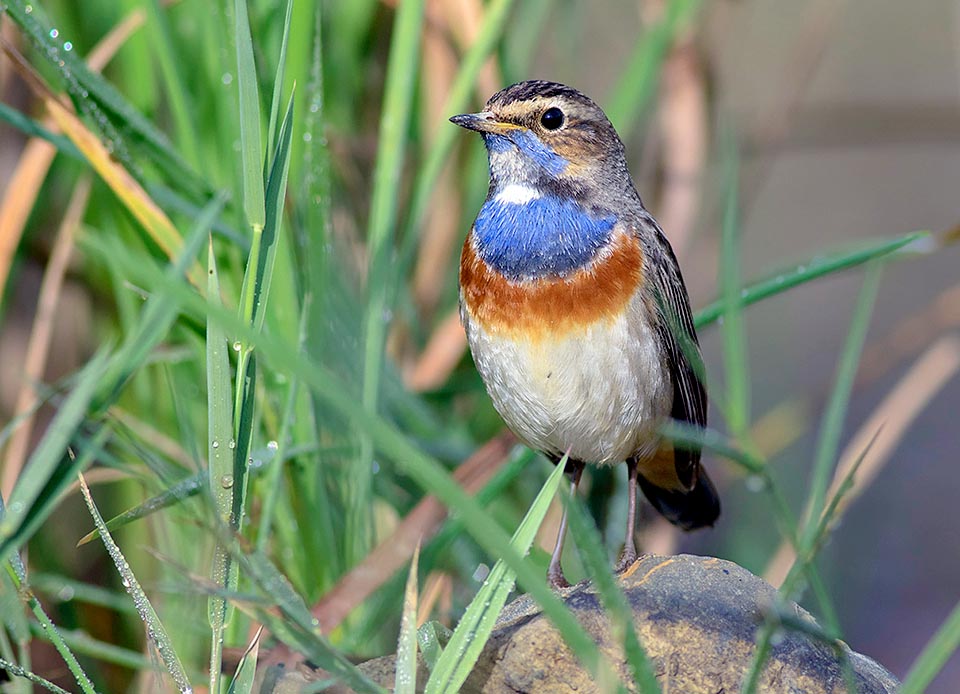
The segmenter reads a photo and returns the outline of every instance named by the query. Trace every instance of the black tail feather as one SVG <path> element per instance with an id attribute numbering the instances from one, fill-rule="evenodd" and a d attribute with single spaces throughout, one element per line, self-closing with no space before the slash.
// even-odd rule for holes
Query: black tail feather
<path id="1" fill-rule="evenodd" d="M 720 514 L 720 502 L 718 493 L 705 471 L 701 469 L 695 486 L 689 491 L 670 490 L 655 486 L 641 476 L 638 477 L 638 484 L 646 497 L 654 507 L 659 512 L 673 524 L 687 531 L 713 525 Z"/>

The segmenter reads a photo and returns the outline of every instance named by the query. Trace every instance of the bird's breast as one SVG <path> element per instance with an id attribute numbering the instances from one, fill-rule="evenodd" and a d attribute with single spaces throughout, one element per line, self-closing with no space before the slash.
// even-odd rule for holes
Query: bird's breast
<path id="1" fill-rule="evenodd" d="M 460 276 L 462 309 L 470 319 L 490 335 L 533 342 L 549 339 L 554 340 L 581 333 L 597 323 L 611 323 L 624 313 L 637 292 L 641 291 L 643 279 L 643 254 L 638 240 L 631 233 L 616 229 L 606 245 L 599 249 L 588 263 L 561 276 L 547 276 L 530 279 L 511 279 L 490 265 L 478 251 L 476 234 L 471 232 L 464 246 L 461 259 Z"/>

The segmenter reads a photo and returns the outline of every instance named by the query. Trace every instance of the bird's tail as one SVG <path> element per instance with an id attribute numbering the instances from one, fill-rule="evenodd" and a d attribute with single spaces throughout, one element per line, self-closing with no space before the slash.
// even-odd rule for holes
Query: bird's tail
<path id="1" fill-rule="evenodd" d="M 701 469 L 695 484 L 690 490 L 672 490 L 656 486 L 642 476 L 638 474 L 638 484 L 646 497 L 658 512 L 673 524 L 687 531 L 713 525 L 720 514 L 720 502 L 718 493 L 705 471 Z"/>

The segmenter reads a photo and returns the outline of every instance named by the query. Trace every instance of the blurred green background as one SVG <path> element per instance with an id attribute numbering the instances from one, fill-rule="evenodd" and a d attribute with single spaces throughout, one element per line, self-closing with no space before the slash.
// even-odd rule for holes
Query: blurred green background
<path id="1" fill-rule="evenodd" d="M 57 478 L 57 461 L 80 461 L 105 519 L 176 487 L 176 502 L 113 533 L 196 684 L 209 659 L 209 592 L 244 598 L 226 630 L 227 662 L 235 662 L 271 593 L 253 576 L 272 561 L 325 626 L 338 614 L 329 639 L 342 652 L 369 657 L 394 650 L 411 538 L 432 534 L 440 516 L 408 516 L 439 478 L 394 445 L 383 426 L 451 471 L 474 455 L 474 489 L 499 474 L 488 508 L 490 523 L 512 533 L 550 467 L 500 439 L 473 455 L 502 430 L 467 354 L 456 318 L 456 265 L 460 243 L 487 190 L 482 143 L 446 122 L 515 80 L 543 77 L 576 86 L 602 104 L 623 136 L 639 192 L 675 245 L 695 310 L 721 296 L 725 280 L 748 283 L 784 269 L 806 270 L 846 250 L 923 229 L 931 232 L 885 266 L 835 458 L 853 460 L 882 426 L 861 468 L 855 494 L 817 562 L 845 641 L 903 678 L 960 598 L 958 431 L 960 396 L 960 252 L 956 246 L 960 171 L 960 4 L 946 0 L 906 3 L 866 0 L 761 3 L 751 0 L 613 2 L 429 0 L 421 7 L 399 0 L 293 1 L 284 72 L 279 74 L 285 3 L 253 0 L 248 5 L 255 74 L 237 67 L 235 3 L 145 0 L 11 2 L 0 32 L 81 117 L 68 140 L 9 56 L 0 60 L 0 175 L 5 193 L 0 219 L 0 409 L 3 500 L 25 479 L 41 486 L 23 511 L 32 522 L 0 529 L 5 551 L 22 551 L 34 590 L 99 690 L 134 691 L 154 685 L 140 622 L 100 541 L 73 547 L 94 526 L 72 481 Z M 767 299 L 743 311 L 743 333 L 710 325 L 700 332 L 714 404 L 710 425 L 766 461 L 798 517 L 808 496 L 818 436 L 865 273 L 852 267 Z M 782 538 L 762 483 L 716 455 L 706 457 L 725 507 L 717 528 L 683 537 L 644 508 L 643 545 L 648 551 L 708 554 L 730 559 L 776 582 L 783 575 Z M 244 483 L 244 551 L 260 550 L 235 583 L 211 579 L 218 484 L 206 473 L 214 435 L 212 402 L 247 413 L 251 475 Z M 426 616 L 454 624 L 493 560 L 462 528 L 447 526 L 419 568 Z M 269 214 L 282 208 L 282 226 L 266 270 L 269 298 L 253 315 L 237 311 L 253 238 L 249 183 L 289 154 L 287 190 L 259 192 Z M 166 272 L 171 254 L 122 198 L 155 201 L 191 247 L 202 279 L 209 227 L 223 302 L 234 323 L 208 307 L 209 287 Z M 70 689 L 73 680 L 38 629 L 8 616 L 0 654 Z M 35 448 L 77 381 L 70 377 L 100 349 L 109 363 L 56 452 Z M 625 505 L 623 469 L 589 478 L 586 493 L 612 558 L 617 552 Z M 224 331 L 231 373 L 253 342 L 258 376 L 253 393 L 211 375 L 210 326 Z M 82 129 L 133 177 L 109 187 L 75 149 Z M 240 87 L 246 77 L 260 89 L 251 97 L 260 143 L 241 133 Z M 75 65 L 121 26 L 100 80 Z M 370 595 L 341 578 L 365 557 L 385 581 Z M 960 691 L 960 657 L 945 649 L 945 666 L 926 691 Z M 287 151 L 276 128 L 296 83 Z M 723 229 L 736 241 L 739 268 L 724 254 Z M 23 612 L 8 581 L 5 614 Z M 584 576 L 575 553 L 567 551 L 568 576 Z M 33 133 L 53 141 L 49 152 L 26 142 Z M 368 555 L 384 539 L 397 556 Z M 152 301 L 173 313 L 160 320 L 147 311 Z M 545 527 L 538 542 L 549 548 L 554 532 Z M 800 603 L 824 617 L 808 592 Z M 145 353 L 122 352 L 139 338 Z"/>

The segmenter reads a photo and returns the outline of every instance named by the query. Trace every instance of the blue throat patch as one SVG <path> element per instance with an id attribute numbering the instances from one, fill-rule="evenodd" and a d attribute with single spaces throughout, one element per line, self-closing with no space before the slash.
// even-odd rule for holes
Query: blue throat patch
<path id="1" fill-rule="evenodd" d="M 509 135 L 501 135 L 490 133 L 482 133 L 485 144 L 489 152 L 499 152 L 508 151 L 511 147 L 515 147 L 553 176 L 557 176 L 565 170 L 569 162 L 544 143 L 532 131 L 519 129 L 510 131 Z"/>
<path id="2" fill-rule="evenodd" d="M 587 264 L 610 239 L 616 220 L 614 216 L 598 218 L 589 214 L 574 201 L 548 195 L 520 203 L 498 201 L 492 197 L 482 206 L 474 225 L 477 252 L 486 263 L 505 276 L 513 280 L 565 275 Z"/>

